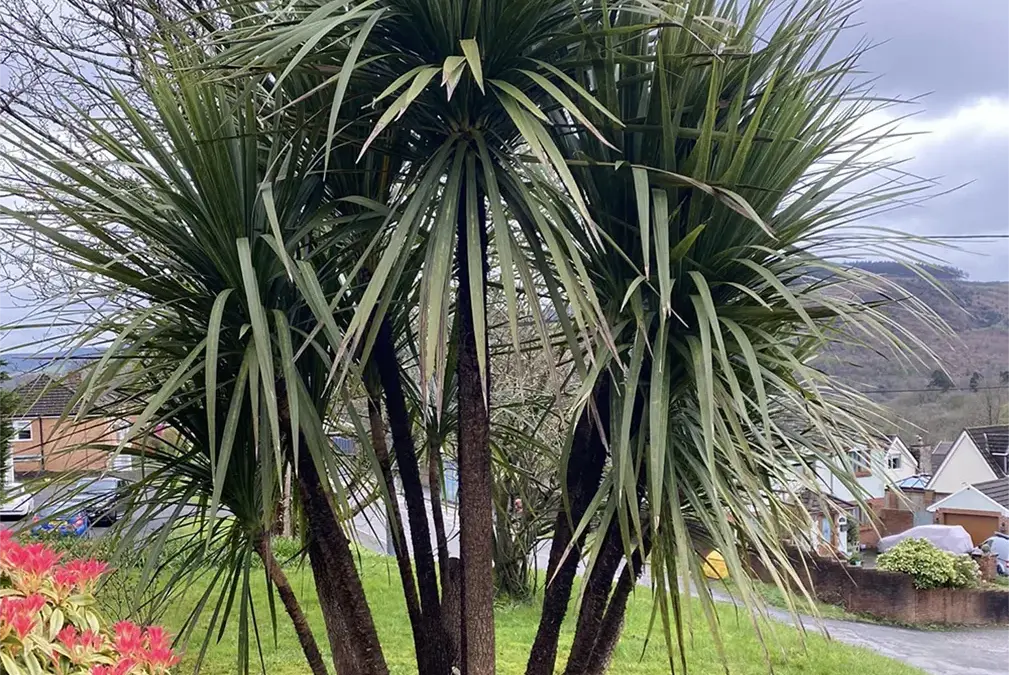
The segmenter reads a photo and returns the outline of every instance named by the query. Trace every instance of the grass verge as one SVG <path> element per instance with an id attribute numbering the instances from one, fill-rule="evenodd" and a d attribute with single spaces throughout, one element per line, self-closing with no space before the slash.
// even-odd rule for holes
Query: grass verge
<path id="1" fill-rule="evenodd" d="M 767 648 L 766 655 L 754 628 L 745 614 L 729 605 L 719 605 L 718 616 L 727 664 L 732 675 L 767 675 L 770 667 L 780 675 L 832 675 L 838 673 L 883 672 L 893 675 L 921 675 L 921 671 L 864 649 L 845 645 L 811 633 L 803 638 L 796 629 L 775 623 L 760 626 Z M 381 556 L 362 554 L 362 576 L 391 674 L 398 675 L 416 674 L 412 641 L 394 561 Z M 666 648 L 657 628 L 648 640 L 652 603 L 648 589 L 640 588 L 630 603 L 623 638 L 616 652 L 611 672 L 623 675 L 653 675 L 670 671 Z M 523 674 L 538 622 L 539 598 L 531 604 L 500 604 L 495 611 L 499 675 Z M 285 615 L 279 615 L 276 645 L 269 625 L 261 625 L 263 669 L 271 675 L 301 675 L 308 672 L 294 633 Z M 690 672 L 703 674 L 724 672 L 718 651 L 696 600 L 691 603 L 690 630 L 686 635 L 685 655 Z M 217 641 L 211 644 L 201 671 L 205 675 L 231 675 L 236 672 L 237 628 L 233 621 Z M 314 628 L 320 647 L 328 654 L 328 647 L 309 569 L 288 568 L 290 580 Z M 183 601 L 174 604 L 162 621 L 177 632 L 203 587 L 195 583 Z M 178 672 L 191 672 L 205 631 L 197 630 Z M 261 577 L 255 579 L 252 587 L 257 609 L 267 607 L 265 583 Z M 561 636 L 560 654 L 565 655 L 573 637 L 573 622 L 570 612 Z"/>

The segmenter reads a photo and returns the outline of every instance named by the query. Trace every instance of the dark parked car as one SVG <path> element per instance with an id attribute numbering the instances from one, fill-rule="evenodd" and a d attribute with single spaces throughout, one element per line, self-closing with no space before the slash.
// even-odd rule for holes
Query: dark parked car
<path id="1" fill-rule="evenodd" d="M 91 524 L 102 527 L 112 525 L 122 517 L 123 513 L 122 497 L 125 484 L 121 479 L 104 477 L 97 479 L 91 478 L 81 479 L 70 489 L 68 501 L 72 504 L 79 505 L 80 509 L 85 512 Z"/>

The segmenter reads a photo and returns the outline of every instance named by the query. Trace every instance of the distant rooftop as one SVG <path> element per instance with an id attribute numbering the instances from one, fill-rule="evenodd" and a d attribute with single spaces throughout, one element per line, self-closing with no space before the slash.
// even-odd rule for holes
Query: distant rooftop
<path id="1" fill-rule="evenodd" d="M 75 383 L 61 381 L 44 374 L 40 374 L 33 377 L 22 379 L 14 389 L 20 400 L 21 408 L 17 414 L 22 417 L 59 417 L 66 412 L 74 412 L 73 408 L 69 409 L 75 393 L 74 388 Z"/>
<path id="2" fill-rule="evenodd" d="M 918 474 L 907 477 L 895 482 L 895 486 L 903 490 L 911 489 L 912 490 L 924 490 L 932 476 L 928 474 Z"/>

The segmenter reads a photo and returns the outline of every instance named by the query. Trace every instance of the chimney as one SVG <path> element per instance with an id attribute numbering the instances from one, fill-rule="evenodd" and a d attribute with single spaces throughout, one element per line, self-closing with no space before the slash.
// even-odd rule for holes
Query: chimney
<path id="1" fill-rule="evenodd" d="M 915 441 L 910 451 L 915 457 L 918 462 L 918 473 L 931 475 L 932 471 L 931 460 L 931 448 L 925 446 L 921 435 L 917 435 Z"/>

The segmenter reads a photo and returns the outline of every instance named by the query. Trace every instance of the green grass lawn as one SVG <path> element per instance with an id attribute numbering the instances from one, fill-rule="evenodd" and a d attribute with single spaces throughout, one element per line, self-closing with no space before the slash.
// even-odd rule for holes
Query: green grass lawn
<path id="1" fill-rule="evenodd" d="M 807 634 L 804 647 L 798 631 L 778 623 L 762 627 L 774 673 L 783 674 L 824 675 L 883 672 L 894 675 L 920 675 L 921 671 L 866 650 L 829 641 L 819 635 Z M 412 640 L 393 559 L 365 554 L 362 569 L 366 591 L 391 673 L 399 675 L 416 674 Z M 631 601 L 623 637 L 610 672 L 631 675 L 670 672 L 663 641 L 657 630 L 646 642 L 651 611 L 651 597 L 643 587 Z M 502 604 L 496 610 L 498 665 L 497 672 L 503 675 L 523 674 L 527 656 L 537 627 L 539 602 L 529 605 Z M 726 604 L 718 612 L 731 675 L 768 673 L 768 664 L 755 632 L 747 617 Z M 309 673 L 286 615 L 279 614 L 278 646 L 271 641 L 262 648 L 266 672 L 270 675 L 300 675 Z M 691 672 L 703 675 L 723 672 L 719 656 L 699 607 L 693 602 L 692 638 L 688 637 L 686 657 Z M 235 657 L 238 641 L 236 626 L 229 626 L 220 642 L 211 645 L 201 672 L 207 675 L 231 675 L 236 672 Z M 311 574 L 307 567 L 287 569 L 292 583 L 316 631 L 317 639 L 329 657 L 322 619 L 314 594 Z M 177 631 L 202 588 L 195 584 L 184 602 L 175 603 L 162 622 Z M 202 637 L 198 629 L 178 672 L 191 671 L 200 647 L 196 640 Z M 258 612 L 266 613 L 265 583 L 258 573 L 253 586 Z M 570 615 L 562 633 L 560 654 L 565 654 L 574 633 Z M 264 637 L 271 635 L 268 625 L 260 629 Z M 284 611 L 277 600 L 278 613 Z"/>
<path id="2" fill-rule="evenodd" d="M 873 623 L 886 623 L 865 615 L 860 615 L 849 612 L 841 606 L 813 600 L 819 618 L 866 622 Z M 765 583 L 758 580 L 752 580 L 753 587 L 756 592 L 768 606 L 775 607 L 788 610 L 789 606 L 784 593 L 774 583 Z M 740 597 L 738 590 L 732 582 L 712 581 L 710 585 L 714 592 L 736 598 Z M 793 594 L 791 599 L 794 607 L 800 614 L 813 615 L 808 600 L 800 594 Z"/>

